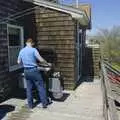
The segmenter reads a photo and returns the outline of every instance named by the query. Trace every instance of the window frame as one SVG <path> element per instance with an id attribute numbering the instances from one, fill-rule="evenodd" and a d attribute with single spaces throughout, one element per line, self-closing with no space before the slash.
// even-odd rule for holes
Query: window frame
<path id="1" fill-rule="evenodd" d="M 10 51 L 9 38 L 9 28 L 21 29 L 20 30 L 20 41 L 21 39 L 20 45 L 22 49 L 24 46 L 24 31 L 23 26 L 14 25 L 10 24 L 7 24 L 7 34 L 8 48 L 8 62 L 9 72 L 15 71 L 22 68 L 22 66 L 17 64 L 12 66 L 10 66 L 10 58 L 9 54 L 10 56 Z"/>

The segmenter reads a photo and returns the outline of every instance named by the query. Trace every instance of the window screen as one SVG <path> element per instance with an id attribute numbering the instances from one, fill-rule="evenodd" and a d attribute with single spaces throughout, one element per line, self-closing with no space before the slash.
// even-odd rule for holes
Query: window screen
<path id="1" fill-rule="evenodd" d="M 20 35 L 21 37 L 21 32 L 19 28 L 17 28 L 9 27 L 8 30 L 9 42 L 9 46 L 20 46 L 21 44 Z"/>

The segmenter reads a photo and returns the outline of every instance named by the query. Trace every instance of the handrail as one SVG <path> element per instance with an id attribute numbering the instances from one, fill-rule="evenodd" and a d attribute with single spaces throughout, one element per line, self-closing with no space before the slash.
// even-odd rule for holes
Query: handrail
<path id="1" fill-rule="evenodd" d="M 109 78 L 112 82 L 117 84 L 120 85 L 120 71 L 115 69 L 115 68 L 111 66 L 111 64 L 105 61 L 104 62 L 105 67 L 107 70 L 107 74 L 108 72 L 107 76 L 108 74 Z"/>
<path id="2" fill-rule="evenodd" d="M 111 71 L 116 74 L 119 75 L 120 75 L 120 71 L 111 66 L 111 64 L 105 61 L 103 61 L 105 66 L 106 67 Z"/>
<path id="3" fill-rule="evenodd" d="M 102 85 L 103 89 L 101 90 L 103 90 L 104 100 L 104 106 L 105 114 L 104 112 L 105 118 L 105 120 L 120 120 L 118 118 L 117 111 L 115 103 L 115 100 L 112 90 L 109 78 L 108 77 L 107 69 L 111 69 L 110 70 L 115 72 L 113 73 L 118 73 L 118 70 L 117 72 L 114 70 L 112 70 L 111 66 L 106 63 L 107 62 L 102 62 L 101 66 L 102 70 Z"/>

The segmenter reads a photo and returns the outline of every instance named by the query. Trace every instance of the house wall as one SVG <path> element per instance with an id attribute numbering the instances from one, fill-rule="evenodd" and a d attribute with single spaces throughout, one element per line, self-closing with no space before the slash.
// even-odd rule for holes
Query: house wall
<path id="1" fill-rule="evenodd" d="M 92 46 L 86 46 L 85 49 L 85 55 L 83 63 L 84 67 L 83 72 L 83 76 L 84 76 L 99 77 L 100 71 L 100 48 L 98 47 L 99 48 Z"/>
<path id="2" fill-rule="evenodd" d="M 76 27 L 75 22 L 70 15 L 60 12 L 41 7 L 40 9 L 36 9 L 36 13 L 35 11 L 36 16 L 36 20 L 37 42 L 37 46 L 40 48 L 49 48 L 54 49 L 57 55 L 57 62 L 55 66 L 56 70 L 55 68 L 56 71 L 61 71 L 63 75 L 64 79 L 64 88 L 67 89 L 73 89 L 75 86 L 75 48 L 75 43 Z"/>
<path id="3" fill-rule="evenodd" d="M 67 89 L 74 89 L 74 88 L 76 84 L 76 67 L 77 63 L 76 58 L 76 48 L 75 42 L 77 38 L 76 37 L 76 22 L 74 21 L 70 15 L 60 12 L 41 7 L 40 9 L 36 9 L 35 12 L 35 16 L 32 14 L 21 19 L 17 21 L 11 22 L 15 24 L 19 24 L 23 25 L 23 20 L 24 22 L 24 30 L 28 32 L 26 34 L 26 38 L 29 37 L 33 37 L 37 42 L 37 46 L 40 48 L 47 48 L 54 49 L 57 55 L 57 61 L 55 69 L 55 71 L 61 71 L 63 75 L 64 83 L 64 88 Z M 18 80 L 20 76 L 19 72 L 9 72 L 8 67 L 8 46 L 7 33 L 7 29 L 6 25 L 0 25 L 0 76 L 0 95 L 7 95 L 13 89 L 18 87 Z M 15 0 L 17 1 L 11 0 L 6 0 L 4 3 L 4 0 L 0 0 L 0 18 L 7 17 L 7 16 L 15 13 L 22 10 L 24 8 L 26 8 L 26 5 L 21 2 L 21 0 Z M 27 22 L 30 21 L 32 22 Z"/>
<path id="4" fill-rule="evenodd" d="M 7 26 L 6 24 L 2 25 L 4 24 L 0 25 L 0 97 L 7 96 L 10 92 L 13 89 L 17 87 L 17 85 L 18 81 L 17 81 L 19 77 L 19 73 L 15 72 L 17 73 L 11 72 L 11 73 L 9 72 L 8 57 L 8 48 L 7 31 Z M 22 2 L 19 0 L 0 0 L 0 21 L 4 18 L 15 13 L 19 11 L 21 11 L 21 6 Z M 13 21 L 15 22 L 11 22 L 13 23 L 17 23 L 17 21 Z"/>

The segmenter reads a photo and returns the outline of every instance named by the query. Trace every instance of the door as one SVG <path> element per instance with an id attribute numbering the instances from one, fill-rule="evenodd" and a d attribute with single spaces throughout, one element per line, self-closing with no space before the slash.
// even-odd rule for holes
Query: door
<path id="1" fill-rule="evenodd" d="M 76 72 L 77 77 L 77 81 L 79 81 L 82 74 L 82 31 L 83 30 L 79 29 L 79 22 L 77 25 L 77 31 L 76 44 L 76 70 L 77 74 Z"/>

